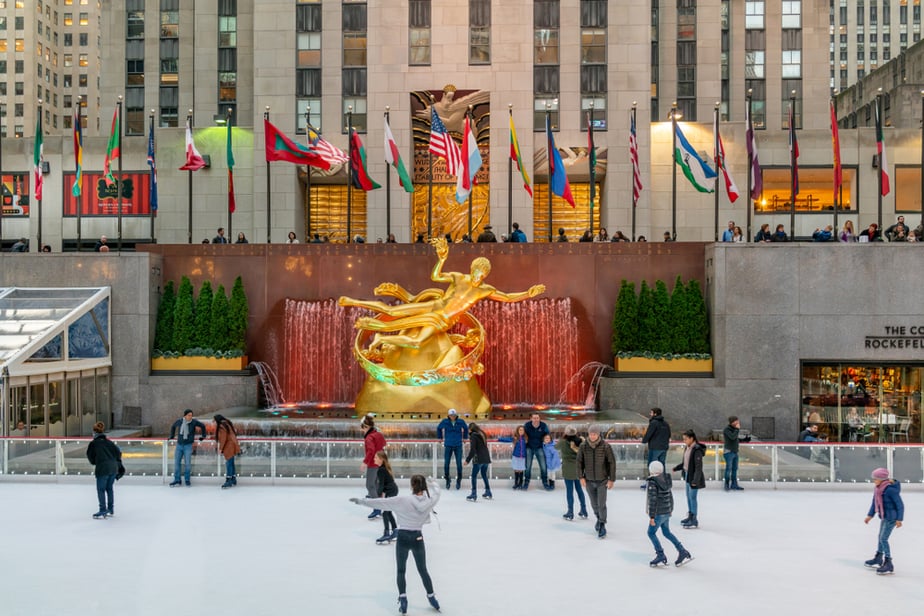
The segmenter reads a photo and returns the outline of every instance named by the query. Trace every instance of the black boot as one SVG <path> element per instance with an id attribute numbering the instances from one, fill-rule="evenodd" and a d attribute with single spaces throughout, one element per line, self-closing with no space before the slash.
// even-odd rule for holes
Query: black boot
<path id="1" fill-rule="evenodd" d="M 724 482 L 724 491 L 728 492 L 731 488 L 730 481 L 729 479 L 725 479 Z"/>
<path id="2" fill-rule="evenodd" d="M 690 518 L 685 522 L 682 523 L 682 527 L 687 529 L 698 528 L 698 522 L 696 514 L 691 514 Z"/>
<path id="3" fill-rule="evenodd" d="M 234 484 L 232 480 L 232 477 L 228 476 L 227 476 L 225 481 L 221 486 L 222 489 L 233 487 Z"/>
<path id="4" fill-rule="evenodd" d="M 864 566 L 872 568 L 877 568 L 883 564 L 883 553 L 878 551 L 873 558 L 864 562 Z"/>

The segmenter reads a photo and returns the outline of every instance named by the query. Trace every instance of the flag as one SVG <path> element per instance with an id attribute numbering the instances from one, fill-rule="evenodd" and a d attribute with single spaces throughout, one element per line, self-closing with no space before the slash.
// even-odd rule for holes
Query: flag
<path id="1" fill-rule="evenodd" d="M 351 127 L 350 132 L 350 146 L 351 180 L 354 187 L 367 191 L 380 188 L 380 185 L 377 183 L 368 175 L 365 150 L 358 134 Z"/>
<path id="2" fill-rule="evenodd" d="M 42 172 L 43 152 L 43 135 L 41 119 L 41 110 L 38 115 L 34 145 L 34 164 L 35 186 L 34 193 L 36 201 L 41 201 L 43 196 L 43 176 Z"/>
<path id="3" fill-rule="evenodd" d="M 523 164 L 522 158 L 511 113 L 509 120 L 510 138 L 510 160 L 515 161 L 524 183 L 524 188 L 531 197 L 534 195 L 530 184 L 530 180 Z"/>
<path id="4" fill-rule="evenodd" d="M 592 122 L 590 113 L 587 114 L 588 150 L 588 155 L 590 187 L 589 197 L 590 207 L 592 213 L 595 203 L 595 195 L 596 191 L 595 180 L 596 155 L 595 148 Z"/>
<path id="5" fill-rule="evenodd" d="M 839 136 L 836 112 L 834 101 L 830 101 L 831 123 L 833 152 L 834 174 L 834 198 L 836 203 L 839 202 L 841 183 L 842 185 L 842 171 L 839 142 Z"/>
<path id="6" fill-rule="evenodd" d="M 149 131 L 147 159 L 147 163 L 150 169 L 149 180 L 149 186 L 150 202 L 152 211 L 156 211 L 158 206 L 157 175 L 155 153 L 154 124 L 152 120 Z"/>
<path id="7" fill-rule="evenodd" d="M 550 187 L 553 193 L 568 202 L 572 207 L 576 207 L 573 197 L 570 190 L 570 185 L 560 155 L 554 141 L 551 125 L 550 114 L 546 113 L 546 126 L 548 146 L 549 174 L 549 179 Z"/>
<path id="8" fill-rule="evenodd" d="M 799 194 L 798 160 L 799 154 L 799 149 L 795 127 L 794 104 L 790 101 L 789 112 L 789 143 L 791 158 L 791 191 L 793 198 Z"/>
<path id="9" fill-rule="evenodd" d="M 471 118 L 467 115 L 465 121 L 465 127 L 463 135 L 463 145 L 462 150 L 464 157 L 462 163 L 462 167 L 457 178 L 457 183 L 456 198 L 458 203 L 464 203 L 468 198 L 472 191 L 475 177 L 483 162 L 477 142 L 471 127 Z"/>
<path id="10" fill-rule="evenodd" d="M 719 127 L 718 114 L 715 114 L 714 127 L 716 138 L 716 163 L 717 169 L 721 169 L 724 179 L 727 194 L 730 202 L 733 203 L 739 198 L 739 192 L 726 167 L 725 162 L 725 156 L 724 145 L 721 138 Z"/>
<path id="11" fill-rule="evenodd" d="M 882 120 L 880 114 L 878 99 L 875 106 L 876 118 L 876 134 L 877 144 L 878 164 L 881 181 L 881 196 L 885 196 L 889 194 L 890 190 L 890 180 L 886 155 L 882 126 Z"/>
<path id="12" fill-rule="evenodd" d="M 233 168 L 235 163 L 233 155 L 232 144 L 232 124 L 230 116 L 227 122 L 227 144 L 226 148 L 228 173 L 228 209 L 229 213 L 234 213 L 236 209 L 236 205 L 233 180 Z"/>
<path id="13" fill-rule="evenodd" d="M 317 152 L 307 146 L 295 143 L 283 134 L 272 124 L 268 120 L 264 120 L 265 140 L 265 157 L 267 162 L 274 161 L 283 161 L 295 164 L 312 166 L 326 170 L 330 168 L 331 164 Z"/>
<path id="14" fill-rule="evenodd" d="M 429 151 L 438 157 L 446 160 L 447 173 L 454 175 L 458 175 L 462 162 L 462 155 L 458 146 L 454 141 L 436 112 L 435 108 L 431 106 L 431 129 L 429 147 Z"/>
<path id="15" fill-rule="evenodd" d="M 762 173 L 758 158 L 757 143 L 750 113 L 750 103 L 746 108 L 746 134 L 747 150 L 751 172 L 751 178 L 750 195 L 752 200 L 758 200 L 762 193 Z"/>
<path id="16" fill-rule="evenodd" d="M 195 146 L 189 120 L 187 120 L 185 133 L 186 139 L 186 161 L 184 165 L 179 168 L 179 170 L 196 171 L 204 167 L 206 163 Z"/>
<path id="17" fill-rule="evenodd" d="M 633 174 L 633 203 L 637 204 L 641 192 L 643 188 L 639 164 L 639 156 L 636 126 L 636 120 L 634 110 L 630 119 L 630 156 L 632 164 Z"/>
<path id="18" fill-rule="evenodd" d="M 82 190 L 82 155 L 83 151 L 82 140 L 82 125 L 79 102 L 74 108 L 73 131 L 74 150 L 75 160 L 75 180 L 72 186 L 72 196 L 80 198 Z"/>
<path id="19" fill-rule="evenodd" d="M 115 183 L 115 179 L 112 174 L 112 163 L 115 159 L 120 157 L 120 135 L 119 108 L 118 105 L 114 111 L 110 136 L 104 161 L 104 176 L 107 186 L 111 186 Z"/>
<path id="20" fill-rule="evenodd" d="M 384 145 L 385 159 L 386 163 L 392 165 L 398 174 L 399 182 L 406 192 L 413 193 L 414 189 L 411 179 L 401 159 L 399 150 L 391 131 L 387 117 L 384 124 Z"/>
<path id="21" fill-rule="evenodd" d="M 675 128 L 675 141 L 674 158 L 676 163 L 680 165 L 684 175 L 699 192 L 713 192 L 714 188 L 710 187 L 717 176 L 716 172 L 704 161 L 698 155 L 683 134 L 679 126 Z"/>
<path id="22" fill-rule="evenodd" d="M 341 164 L 350 160 L 347 154 L 324 139 L 319 131 L 309 123 L 306 126 L 306 131 L 309 147 L 332 165 Z"/>

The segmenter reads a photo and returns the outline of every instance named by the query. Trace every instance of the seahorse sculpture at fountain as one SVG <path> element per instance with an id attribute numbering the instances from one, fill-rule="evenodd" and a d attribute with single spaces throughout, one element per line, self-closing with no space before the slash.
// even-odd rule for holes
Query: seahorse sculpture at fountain
<path id="1" fill-rule="evenodd" d="M 538 296 L 546 290 L 544 285 L 534 285 L 525 292 L 504 293 L 484 282 L 491 269 L 490 261 L 482 256 L 472 260 L 470 274 L 441 271 L 450 250 L 445 238 L 431 239 L 438 258 L 431 275 L 431 281 L 448 285 L 445 289 L 431 288 L 414 295 L 395 283 L 381 283 L 375 290 L 375 295 L 395 297 L 401 302 L 393 305 L 378 301 L 339 297 L 340 306 L 356 306 L 377 312 L 377 316 L 357 319 L 353 354 L 369 375 L 356 401 L 356 413 L 371 412 L 403 418 L 441 416 L 449 408 L 463 410 L 475 418 L 484 418 L 490 410 L 490 402 L 473 377 L 484 372 L 480 358 L 484 348 L 485 329 L 468 311 L 477 303 L 486 299 L 504 302 L 517 302 Z M 458 323 L 465 328 L 465 333 L 450 333 Z"/>

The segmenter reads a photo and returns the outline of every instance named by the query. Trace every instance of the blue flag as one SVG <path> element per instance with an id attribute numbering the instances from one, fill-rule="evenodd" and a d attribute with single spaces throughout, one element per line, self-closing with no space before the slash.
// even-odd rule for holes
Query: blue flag
<path id="1" fill-rule="evenodd" d="M 568 202 L 572 207 L 576 207 L 573 197 L 570 190 L 570 186 L 560 155 L 554 142 L 553 134 L 551 129 L 550 114 L 546 114 L 546 124 L 548 143 L 549 179 L 550 188 L 553 193 Z"/>
<path id="2" fill-rule="evenodd" d="M 157 179 L 155 155 L 154 127 L 152 122 L 150 126 L 148 144 L 147 163 L 150 168 L 149 190 L 150 194 L 150 203 L 152 211 L 156 211 L 158 207 Z"/>

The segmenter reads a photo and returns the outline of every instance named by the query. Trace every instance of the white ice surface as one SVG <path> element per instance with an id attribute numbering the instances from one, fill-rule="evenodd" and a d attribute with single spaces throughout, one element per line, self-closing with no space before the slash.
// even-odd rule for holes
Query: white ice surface
<path id="1" fill-rule="evenodd" d="M 906 525 L 891 536 L 896 575 L 879 577 L 861 564 L 875 552 L 879 520 L 863 525 L 872 489 L 755 488 L 727 494 L 711 485 L 700 493 L 700 529 L 683 531 L 678 524 L 685 511 L 683 491 L 675 490 L 676 508 L 672 528 L 696 559 L 682 568 L 648 568 L 653 551 L 645 534 L 644 495 L 635 482 L 620 483 L 609 495 L 608 538 L 597 540 L 592 521 L 563 521 L 564 495 L 560 480 L 555 491 L 512 492 L 507 481 L 494 484 L 494 501 L 465 502 L 466 489 L 446 491 L 437 509 L 439 522 L 425 527 L 428 563 L 443 614 L 471 616 L 489 615 L 740 614 L 921 614 L 924 609 L 924 533 L 920 522 L 924 499 L 921 486 L 905 486 Z M 245 478 L 236 489 L 220 491 L 217 479 L 194 479 L 192 488 L 168 488 L 149 479 L 127 478 L 116 484 L 116 517 L 102 522 L 90 518 L 96 507 L 95 486 L 81 478 L 59 484 L 1 481 L 0 612 L 3 616 L 84 615 L 361 615 L 396 614 L 394 547 L 376 546 L 383 524 L 365 519 L 369 511 L 346 500 L 364 493 L 361 482 L 319 482 L 270 487 Z M 409 614 L 432 614 L 411 559 L 408 574 Z M 664 541 L 671 563 L 677 553 Z M 409 481 L 398 480 L 405 494 Z"/>

